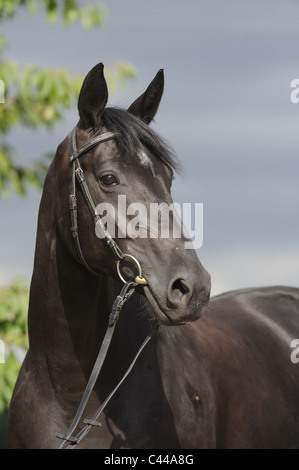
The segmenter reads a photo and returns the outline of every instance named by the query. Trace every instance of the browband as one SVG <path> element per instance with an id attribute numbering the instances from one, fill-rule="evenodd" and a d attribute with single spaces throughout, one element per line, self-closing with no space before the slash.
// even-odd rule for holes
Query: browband
<path id="1" fill-rule="evenodd" d="M 117 134 L 112 132 L 106 132 L 89 140 L 84 144 L 82 146 L 78 151 L 77 149 L 76 138 L 77 136 L 76 127 L 71 131 L 71 136 L 69 142 L 69 146 L 70 162 L 71 162 L 82 156 L 85 153 L 92 148 L 103 142 L 113 139 L 117 136 Z"/>

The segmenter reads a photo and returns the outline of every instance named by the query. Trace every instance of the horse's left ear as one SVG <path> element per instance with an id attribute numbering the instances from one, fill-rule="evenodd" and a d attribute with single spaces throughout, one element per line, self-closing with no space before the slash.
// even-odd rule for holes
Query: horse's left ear
<path id="1" fill-rule="evenodd" d="M 99 63 L 87 74 L 82 85 L 78 101 L 78 109 L 80 117 L 80 124 L 84 129 L 97 127 L 100 121 L 101 115 L 106 105 L 108 98 L 108 91 L 106 81 L 104 75 L 104 64 Z"/>
<path id="2" fill-rule="evenodd" d="M 157 111 L 163 94 L 164 86 L 164 72 L 162 68 L 157 74 L 144 93 L 128 108 L 128 112 L 138 117 L 148 124 L 152 121 Z"/>

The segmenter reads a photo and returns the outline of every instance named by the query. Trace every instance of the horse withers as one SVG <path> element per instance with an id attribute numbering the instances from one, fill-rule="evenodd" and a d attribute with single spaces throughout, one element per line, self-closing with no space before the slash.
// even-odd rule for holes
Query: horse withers
<path id="1" fill-rule="evenodd" d="M 161 219 L 153 232 L 146 217 L 141 221 L 144 237 L 120 233 L 119 226 L 112 238 L 96 209 L 100 203 L 110 204 L 118 215 L 120 197 L 126 196 L 126 205 L 137 203 L 150 211 L 150 203 L 172 205 L 170 187 L 177 163 L 170 149 L 149 125 L 157 112 L 164 88 L 164 73 L 160 70 L 145 92 L 126 110 L 106 107 L 108 94 L 102 63 L 89 72 L 82 86 L 78 103 L 80 119 L 75 129 L 59 146 L 46 178 L 39 212 L 34 269 L 31 283 L 28 326 L 29 348 L 18 378 L 10 405 L 8 442 L 10 448 L 55 448 L 70 425 L 76 413 L 107 330 L 112 306 L 122 286 L 118 271 L 124 281 L 134 285 L 135 292 L 123 306 L 107 354 L 84 411 L 84 418 L 90 418 L 101 407 L 134 361 L 134 367 L 109 402 L 87 436 L 75 444 L 79 448 L 264 448 L 299 447 L 299 369 L 290 359 L 292 339 L 299 338 L 299 289 L 280 287 L 240 290 L 210 299 L 210 277 L 199 261 L 194 250 L 185 249 L 186 235 L 161 237 Z M 149 333 L 153 337 L 135 362 L 134 356 Z M 127 227 L 132 218 L 127 212 L 123 226 Z M 96 230 L 102 223 L 103 237 Z M 81 419 L 77 431 L 85 428 Z M 70 439 L 68 443 L 71 448 L 75 443 Z"/>

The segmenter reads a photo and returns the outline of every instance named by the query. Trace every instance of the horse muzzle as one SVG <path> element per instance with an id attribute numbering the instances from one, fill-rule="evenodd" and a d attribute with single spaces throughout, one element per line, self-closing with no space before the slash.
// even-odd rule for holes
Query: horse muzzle
<path id="1" fill-rule="evenodd" d="M 158 321 L 167 326 L 184 324 L 190 322 L 198 320 L 202 314 L 204 308 L 209 302 L 211 285 L 210 276 L 205 270 L 201 275 L 201 279 L 196 281 L 188 279 L 186 276 L 174 277 L 168 284 L 168 288 L 163 293 L 160 285 L 148 278 L 149 285 L 144 287 L 144 291 L 147 299 L 153 309 Z"/>

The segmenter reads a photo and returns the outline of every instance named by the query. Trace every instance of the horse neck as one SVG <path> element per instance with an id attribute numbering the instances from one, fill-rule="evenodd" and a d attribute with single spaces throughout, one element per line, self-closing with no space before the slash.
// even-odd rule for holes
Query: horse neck
<path id="1" fill-rule="evenodd" d="M 51 200 L 51 195 L 45 190 L 41 202 L 37 234 L 34 267 L 30 291 L 29 316 L 28 322 L 30 361 L 31 367 L 40 370 L 47 370 L 51 376 L 55 369 L 61 375 L 65 369 L 76 373 L 89 372 L 108 324 L 108 317 L 115 290 L 116 281 L 95 276 L 89 272 L 74 259 L 56 230 L 54 212 Z"/>
<path id="2" fill-rule="evenodd" d="M 55 219 L 49 208 L 49 194 L 44 194 L 41 203 L 37 234 L 35 260 L 30 292 L 29 317 L 29 351 L 31 369 L 39 375 L 41 370 L 50 379 L 43 382 L 62 390 L 66 388 L 66 382 L 73 378 L 72 383 L 77 385 L 78 393 L 82 391 L 89 376 L 107 328 L 112 304 L 122 286 L 120 282 L 109 278 L 97 277 L 90 273 L 74 259 L 55 230 Z M 124 306 L 113 339 L 105 365 L 116 372 L 124 356 L 131 360 L 149 331 L 148 323 L 141 313 L 146 302 L 141 296 L 135 293 Z"/>

